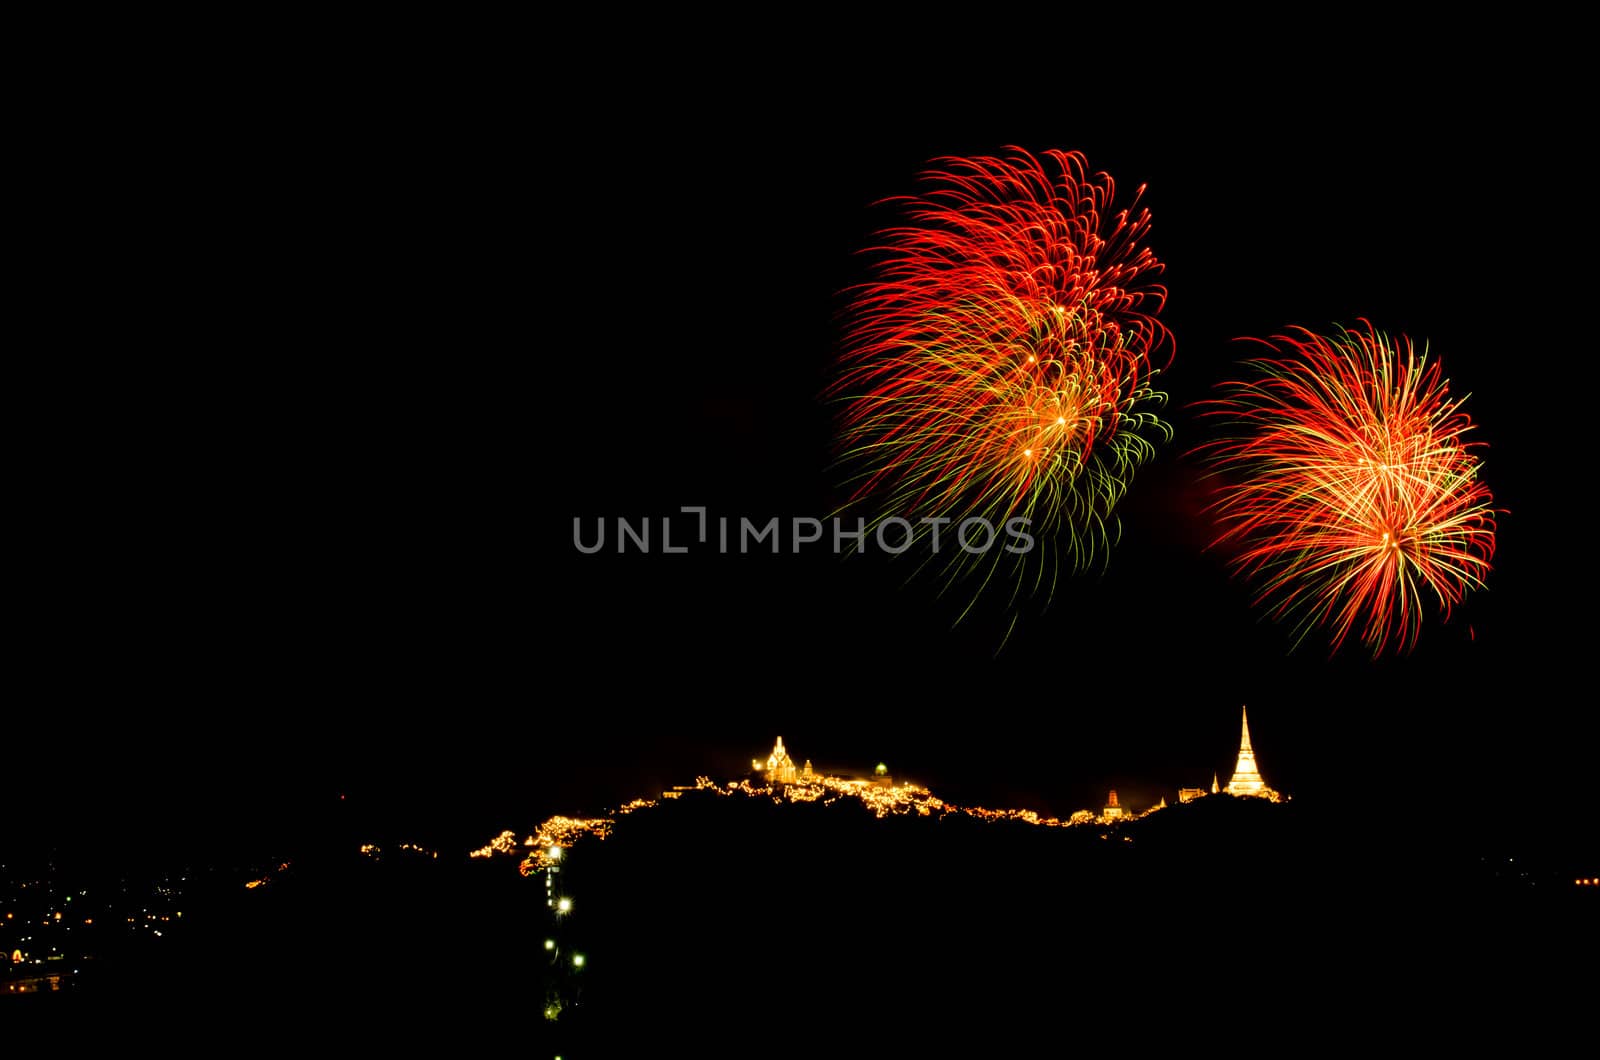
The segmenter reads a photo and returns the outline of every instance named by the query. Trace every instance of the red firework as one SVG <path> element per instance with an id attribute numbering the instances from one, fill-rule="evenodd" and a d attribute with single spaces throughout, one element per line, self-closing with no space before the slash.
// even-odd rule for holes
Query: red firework
<path id="1" fill-rule="evenodd" d="M 1224 384 L 1224 397 L 1207 403 L 1208 414 L 1225 418 L 1234 430 L 1228 439 L 1200 447 L 1225 480 L 1221 500 L 1215 505 L 1220 541 L 1237 543 L 1236 569 L 1259 584 L 1258 603 L 1267 603 L 1271 616 L 1295 623 L 1297 644 L 1315 624 L 1329 628 L 1335 653 L 1354 629 L 1376 657 L 1390 648 L 1405 653 L 1416 645 L 1428 596 L 1444 616 L 1487 576 L 1494 550 L 1495 514 L 1489 489 L 1479 480 L 1480 461 L 1466 438 L 1473 426 L 1439 369 L 1403 335 L 1392 341 L 1363 320 L 1362 329 L 1325 337 L 1303 329 L 1263 344 L 1286 356 L 1250 361 L 1256 379 Z"/>
<path id="2" fill-rule="evenodd" d="M 1150 435 L 1166 436 L 1167 429 L 1149 409 L 1163 400 L 1151 387 L 1152 355 L 1169 337 L 1157 318 L 1166 290 L 1152 281 L 1163 267 L 1142 242 L 1151 221 L 1136 201 L 1113 214 L 1114 183 L 1106 174 L 1090 174 L 1082 154 L 1050 150 L 1040 159 L 1013 147 L 1008 158 L 942 158 L 932 163 L 921 194 L 896 200 L 909 220 L 882 233 L 875 281 L 856 291 L 841 377 L 832 392 L 847 401 L 841 424 L 847 463 L 854 464 L 852 503 L 872 496 L 882 503 L 882 516 L 984 518 L 996 523 L 1024 515 L 1047 541 L 1067 543 L 1075 567 L 1085 564 L 1108 538 L 1107 523 L 1136 466 L 1154 453 Z"/>

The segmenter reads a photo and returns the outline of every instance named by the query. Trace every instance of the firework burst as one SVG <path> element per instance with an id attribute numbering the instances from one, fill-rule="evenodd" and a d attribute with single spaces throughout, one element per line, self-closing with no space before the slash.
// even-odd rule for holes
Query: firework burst
<path id="1" fill-rule="evenodd" d="M 1293 623 L 1296 645 L 1317 625 L 1330 631 L 1334 653 L 1354 631 L 1376 657 L 1389 649 L 1408 653 L 1416 644 L 1428 599 L 1434 600 L 1443 618 L 1472 590 L 1483 586 L 1494 550 L 1495 514 L 1489 489 L 1479 479 L 1480 461 L 1467 437 L 1473 425 L 1461 408 L 1464 398 L 1451 399 L 1437 360 L 1431 361 L 1403 335 L 1393 341 L 1362 320 L 1360 329 L 1324 337 L 1304 330 L 1263 343 L 1277 355 L 1247 362 L 1255 379 L 1224 384 L 1221 398 L 1205 403 L 1206 412 L 1227 422 L 1228 438 L 1199 447 L 1225 483 L 1216 506 L 1220 542 L 1235 544 L 1235 569 L 1258 585 L 1258 599 L 1273 617 Z"/>
<path id="2" fill-rule="evenodd" d="M 1117 533 L 1113 511 L 1136 469 L 1170 433 L 1153 412 L 1165 398 L 1150 386 L 1153 355 L 1170 341 L 1157 317 L 1167 293 L 1152 280 L 1163 268 L 1143 242 L 1150 216 L 1134 202 L 1113 213 L 1115 187 L 1109 175 L 1089 174 L 1082 154 L 1050 150 L 1040 159 L 1018 149 L 1006 158 L 943 158 L 932 162 L 920 194 L 898 200 L 907 223 L 881 233 L 874 281 L 854 292 L 841 374 L 831 393 L 841 400 L 842 463 L 850 469 L 848 508 L 870 508 L 869 525 L 896 516 L 912 522 L 916 538 L 936 532 L 937 520 L 981 519 L 994 527 L 1024 517 L 1039 547 L 1023 555 L 997 550 L 976 557 L 958 549 L 929 555 L 951 578 L 983 567 L 979 591 L 1006 559 L 1016 568 L 1013 591 L 1053 587 L 1058 569 L 1079 569 L 1101 558 Z"/>

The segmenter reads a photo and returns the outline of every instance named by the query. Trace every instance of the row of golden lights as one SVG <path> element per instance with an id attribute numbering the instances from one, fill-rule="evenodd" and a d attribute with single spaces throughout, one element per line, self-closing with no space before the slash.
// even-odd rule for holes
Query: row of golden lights
<path id="1" fill-rule="evenodd" d="M 577 818 L 558 815 L 545 821 L 536 833 L 522 841 L 522 846 L 534 848 L 522 864 L 523 875 L 530 875 L 559 861 L 562 849 L 571 846 L 580 838 L 587 836 L 602 840 L 609 835 L 614 822 L 614 818 Z M 478 859 L 489 858 L 496 854 L 510 854 L 515 852 L 518 846 L 515 833 L 506 829 L 482 847 L 470 852 L 469 857 Z M 655 805 L 654 800 L 635 800 L 616 812 L 623 814 L 642 808 Z"/>
<path id="2" fill-rule="evenodd" d="M 879 818 L 912 813 L 922 816 L 961 814 L 987 821 L 1015 821 L 1039 827 L 1066 827 L 1097 823 L 1101 818 L 1083 809 L 1063 819 L 1024 809 L 994 809 L 949 803 L 933 795 L 927 788 L 911 783 L 888 785 L 866 780 L 817 775 L 781 785 L 753 784 L 748 778 L 721 785 L 702 775 L 691 790 L 708 791 L 720 796 L 742 795 L 798 803 L 820 802 L 826 806 L 846 798 L 857 798 Z M 614 817 L 578 818 L 557 815 L 544 822 L 536 833 L 518 843 L 515 833 L 507 829 L 468 855 L 481 860 L 500 854 L 513 854 L 518 846 L 532 848 L 520 864 L 520 872 L 526 877 L 558 864 L 564 850 L 585 837 L 603 840 L 610 835 L 615 821 Z M 619 816 L 658 805 L 658 800 L 636 799 L 614 811 Z M 1122 820 L 1134 820 L 1152 811 L 1128 815 Z"/>
<path id="3" fill-rule="evenodd" d="M 248 881 L 243 885 L 247 889 L 256 889 L 266 885 L 271 882 L 271 876 L 270 875 Z M 287 870 L 291 863 L 288 861 L 284 861 L 277 866 L 273 871 L 276 873 L 281 873 Z"/>
<path id="4" fill-rule="evenodd" d="M 921 816 L 961 814 L 989 821 L 1011 820 L 1043 827 L 1067 827 L 1095 822 L 1099 819 L 1088 811 L 1078 811 L 1065 820 L 1024 809 L 994 809 L 950 803 L 935 796 L 927 788 L 911 783 L 887 785 L 867 780 L 818 775 L 776 787 L 769 784 L 753 784 L 747 779 L 719 786 L 703 777 L 697 779 L 697 787 L 723 795 L 740 794 L 769 797 L 777 801 L 834 803 L 842 798 L 857 798 L 880 818 L 893 814 L 915 813 Z M 1126 819 L 1142 816 L 1130 814 Z"/>
<path id="5" fill-rule="evenodd" d="M 398 850 L 408 851 L 437 860 L 438 856 L 437 852 L 413 843 L 399 843 Z M 382 848 L 374 843 L 360 844 L 359 851 L 364 855 L 375 858 L 381 856 Z"/>
<path id="6" fill-rule="evenodd" d="M 1061 827 L 1095 821 L 1095 817 L 1082 810 L 1065 821 L 1029 810 L 992 810 L 980 807 L 962 807 L 947 803 L 916 784 L 887 785 L 870 781 L 821 776 L 807 777 L 786 785 L 753 784 L 747 779 L 720 785 L 704 776 L 697 777 L 692 790 L 712 792 L 720 796 L 768 797 L 776 801 L 833 803 L 843 798 L 858 798 L 880 819 L 892 814 L 916 813 L 923 816 L 961 813 L 987 820 L 1014 820 L 1045 827 Z M 577 818 L 558 815 L 545 821 L 534 835 L 528 836 L 521 845 L 531 849 L 518 868 L 526 877 L 546 869 L 555 870 L 567 849 L 584 836 L 604 841 L 611 833 L 615 818 Z M 517 846 L 514 832 L 506 830 L 469 855 L 474 858 L 489 858 L 498 853 L 511 853 Z M 574 911 L 571 896 L 553 896 L 549 900 L 556 918 L 563 919 Z M 616 809 L 617 817 L 659 805 L 658 800 L 636 799 Z M 547 936 L 542 946 L 553 962 L 563 961 L 557 938 Z M 586 967 L 587 955 L 577 951 L 570 956 L 570 968 L 579 973 Z M 553 1000 L 543 1009 L 546 1020 L 558 1020 L 563 1006 Z M 685 789 L 674 789 L 665 796 L 676 799 Z M 553 883 L 554 875 L 547 875 L 547 890 Z"/>

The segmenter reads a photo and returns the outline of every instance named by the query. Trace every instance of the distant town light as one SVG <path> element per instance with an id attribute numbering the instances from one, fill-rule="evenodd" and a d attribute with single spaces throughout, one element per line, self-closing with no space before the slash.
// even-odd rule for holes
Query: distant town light
<path id="1" fill-rule="evenodd" d="M 547 938 L 544 942 L 544 949 L 547 951 L 553 950 L 556 945 L 555 940 Z"/>
<path id="2" fill-rule="evenodd" d="M 584 966 L 586 959 L 584 955 L 580 953 L 581 954 L 575 954 L 573 958 L 573 966 L 580 968 Z"/>
<path id="3" fill-rule="evenodd" d="M 562 852 L 562 848 L 557 845 L 552 845 L 548 851 L 548 856 L 553 860 L 558 860 L 561 856 Z"/>
<path id="4" fill-rule="evenodd" d="M 557 904 L 557 909 L 558 913 L 568 913 L 571 909 L 572 903 L 570 898 L 562 897 Z"/>

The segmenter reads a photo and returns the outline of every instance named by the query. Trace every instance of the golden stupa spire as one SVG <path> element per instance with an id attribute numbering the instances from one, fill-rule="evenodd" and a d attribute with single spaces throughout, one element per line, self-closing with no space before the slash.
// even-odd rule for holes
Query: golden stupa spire
<path id="1" fill-rule="evenodd" d="M 1269 792 L 1258 770 L 1249 735 L 1247 714 L 1242 706 L 1241 711 L 1241 742 L 1235 771 L 1226 789 L 1231 795 L 1262 795 Z"/>

